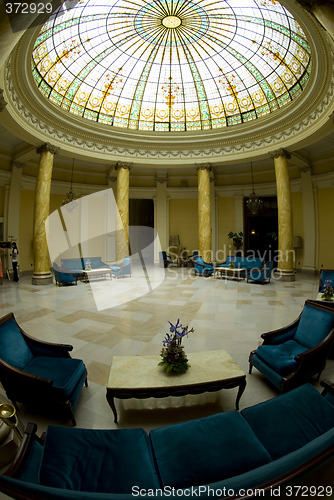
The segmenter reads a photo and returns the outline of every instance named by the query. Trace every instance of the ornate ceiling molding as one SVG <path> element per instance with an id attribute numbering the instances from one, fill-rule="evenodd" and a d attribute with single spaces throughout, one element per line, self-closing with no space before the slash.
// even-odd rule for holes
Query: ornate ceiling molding
<path id="1" fill-rule="evenodd" d="M 255 125 L 251 122 L 228 128 L 197 132 L 151 134 L 120 129 L 114 130 L 110 127 L 92 122 L 90 127 L 88 122 L 75 117 L 71 117 L 65 112 L 53 106 L 39 93 L 31 74 L 29 56 L 34 38 L 34 33 L 26 33 L 14 51 L 6 66 L 6 91 L 7 110 L 23 130 L 24 138 L 36 146 L 46 143 L 51 143 L 62 150 L 62 154 L 89 156 L 105 161 L 119 161 L 160 166 L 193 166 L 199 160 L 214 162 L 249 159 L 250 155 L 255 156 L 266 156 L 269 152 L 283 147 L 293 150 L 294 145 L 306 143 L 308 137 L 318 134 L 319 129 L 331 123 L 329 117 L 334 111 L 334 59 L 327 40 L 325 41 L 322 31 L 310 15 L 297 5 L 295 9 L 300 13 L 299 19 L 303 21 L 313 51 L 313 69 L 309 84 L 301 97 L 285 108 L 275 113 L 257 120 Z"/>

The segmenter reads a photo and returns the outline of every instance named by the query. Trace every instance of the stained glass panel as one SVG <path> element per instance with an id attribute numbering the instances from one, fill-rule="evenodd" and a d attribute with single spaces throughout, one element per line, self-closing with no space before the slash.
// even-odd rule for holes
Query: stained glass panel
<path id="1" fill-rule="evenodd" d="M 90 120 L 124 128 L 159 131 L 181 131 L 206 129 L 230 126 L 253 120 L 280 108 L 299 96 L 307 83 L 311 65 L 310 47 L 301 26 L 288 10 L 276 0 L 123 0 L 79 0 L 72 8 L 69 1 L 58 9 L 43 26 L 35 42 L 32 57 L 32 70 L 34 78 L 41 92 L 57 106 Z"/>

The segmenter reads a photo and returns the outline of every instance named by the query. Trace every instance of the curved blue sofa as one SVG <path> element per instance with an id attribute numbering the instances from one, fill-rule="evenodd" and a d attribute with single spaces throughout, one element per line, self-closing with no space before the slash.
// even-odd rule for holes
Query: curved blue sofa
<path id="1" fill-rule="evenodd" d="M 6 475 L 0 476 L 0 490 L 17 499 L 80 500 L 132 500 L 136 497 L 148 496 L 155 498 L 174 495 L 207 498 L 214 497 L 244 498 L 243 490 L 262 488 L 268 492 L 271 486 L 278 486 L 294 480 L 301 474 L 334 455 L 334 385 L 326 382 L 323 396 L 311 384 L 306 384 L 278 397 L 242 410 L 222 413 L 153 430 L 148 434 L 142 429 L 95 430 L 50 426 L 43 441 L 36 437 L 34 424 L 29 424 L 21 449 L 21 453 Z M 235 496 L 230 495 L 233 489 Z"/>

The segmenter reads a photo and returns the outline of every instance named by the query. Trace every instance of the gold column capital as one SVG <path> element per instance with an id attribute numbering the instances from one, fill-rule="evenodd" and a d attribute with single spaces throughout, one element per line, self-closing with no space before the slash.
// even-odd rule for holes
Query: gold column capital
<path id="1" fill-rule="evenodd" d="M 58 153 L 59 150 L 60 149 L 55 146 L 50 144 L 51 143 L 44 143 L 36 149 L 36 153 L 39 154 L 43 153 L 44 152 L 49 152 L 54 155 Z"/>
<path id="2" fill-rule="evenodd" d="M 289 159 L 291 158 L 291 154 L 286 150 L 282 148 L 279 149 L 271 152 L 269 152 L 269 155 L 272 159 L 276 159 L 280 157 L 286 157 L 284 158 Z"/>
<path id="3" fill-rule="evenodd" d="M 133 163 L 125 162 L 119 162 L 115 165 L 115 169 L 116 171 L 122 168 L 123 169 L 129 169 L 130 171 L 131 167 L 132 169 Z"/>
<path id="4" fill-rule="evenodd" d="M 24 163 L 19 161 L 15 161 L 14 159 L 11 164 L 13 168 L 15 167 L 19 169 L 22 169 L 24 167 Z"/>
<path id="5" fill-rule="evenodd" d="M 205 169 L 209 170 L 209 172 L 211 171 L 211 167 L 210 163 L 201 163 L 203 164 L 199 164 L 196 166 L 196 170 L 207 170 Z"/>

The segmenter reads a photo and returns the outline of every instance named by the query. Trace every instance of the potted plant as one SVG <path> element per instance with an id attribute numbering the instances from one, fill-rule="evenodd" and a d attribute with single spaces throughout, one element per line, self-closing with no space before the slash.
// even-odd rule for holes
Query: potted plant
<path id="1" fill-rule="evenodd" d="M 236 246 L 237 250 L 243 245 L 243 232 L 240 231 L 239 233 L 234 232 L 230 231 L 232 232 L 229 232 L 228 237 L 233 240 L 233 244 Z"/>

